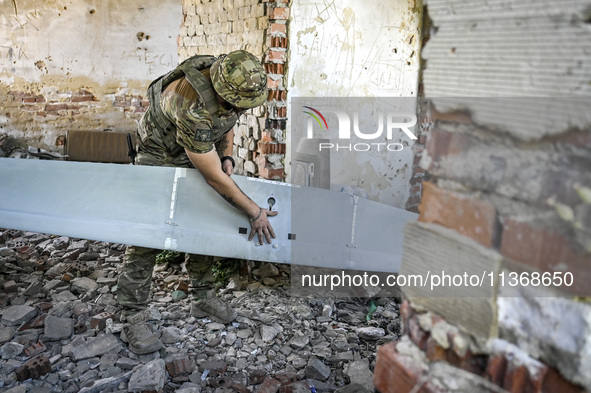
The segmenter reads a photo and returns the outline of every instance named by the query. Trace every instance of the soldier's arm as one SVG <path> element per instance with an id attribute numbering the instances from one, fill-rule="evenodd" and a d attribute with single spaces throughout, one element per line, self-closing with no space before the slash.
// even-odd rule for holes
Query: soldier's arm
<path id="1" fill-rule="evenodd" d="M 227 156 L 232 157 L 233 153 L 233 145 L 234 133 L 233 129 L 224 135 L 224 138 L 220 146 L 223 150 L 222 151 L 222 157 Z M 231 160 L 224 160 L 222 163 L 222 168 L 224 172 L 229 176 L 233 173 L 234 167 Z"/>
<path id="2" fill-rule="evenodd" d="M 260 244 L 263 244 L 263 237 L 270 243 L 275 236 L 274 231 L 267 217 L 276 215 L 278 213 L 261 208 L 246 195 L 242 191 L 236 184 L 221 168 L 220 158 L 215 150 L 210 151 L 206 153 L 195 153 L 185 149 L 186 153 L 193 164 L 205 178 L 206 182 L 228 202 L 248 215 L 251 227 L 251 231 L 249 235 L 249 241 L 257 234 Z"/>

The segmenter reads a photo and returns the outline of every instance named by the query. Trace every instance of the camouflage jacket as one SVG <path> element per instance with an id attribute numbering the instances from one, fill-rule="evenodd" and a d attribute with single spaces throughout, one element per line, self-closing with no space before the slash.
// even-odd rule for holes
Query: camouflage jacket
<path id="1" fill-rule="evenodd" d="M 209 68 L 216 59 L 212 56 L 195 56 L 188 59 L 169 73 L 153 81 L 148 89 L 150 106 L 139 122 L 138 131 L 138 152 L 137 163 L 141 165 L 192 166 L 184 150 L 200 153 L 205 153 L 214 149 L 214 144 L 222 139 L 237 121 L 239 113 L 233 109 L 228 110 L 219 105 L 209 75 Z"/>

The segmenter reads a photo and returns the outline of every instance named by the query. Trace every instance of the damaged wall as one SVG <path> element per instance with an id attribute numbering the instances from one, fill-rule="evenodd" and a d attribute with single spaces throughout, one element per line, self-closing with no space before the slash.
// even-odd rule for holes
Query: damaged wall
<path id="1" fill-rule="evenodd" d="M 426 63 L 423 80 L 433 122 L 420 165 L 428 172 L 418 222 L 406 225 L 401 275 L 452 277 L 444 284 L 432 278 L 426 285 L 410 285 L 402 289 L 409 300 L 400 308 L 406 334 L 400 342 L 386 345 L 379 350 L 374 382 L 381 392 L 591 392 L 591 304 L 591 136 L 591 38 L 589 1 L 577 0 L 566 2 L 543 1 L 427 0 L 428 10 L 434 27 L 423 52 Z"/>
<path id="2" fill-rule="evenodd" d="M 235 174 L 253 175 L 276 180 L 285 180 L 284 159 L 286 148 L 286 91 L 283 79 L 287 61 L 287 29 L 290 10 L 288 0 L 280 0 L 272 2 L 260 0 L 219 0 L 215 1 L 183 0 L 183 20 L 178 41 L 180 61 L 196 54 L 219 55 L 240 49 L 248 50 L 260 59 L 264 66 L 268 76 L 268 99 L 265 105 L 244 112 L 234 128 L 234 155 L 236 162 Z"/>
<path id="3" fill-rule="evenodd" d="M 379 1 L 369 7 L 365 3 L 352 0 L 333 2 L 294 0 L 292 6 L 292 19 L 290 23 L 290 59 L 288 88 L 292 97 L 417 97 L 420 44 L 420 35 L 422 20 L 422 2 L 401 0 L 391 1 Z M 409 182 L 412 176 L 413 159 L 412 140 L 402 139 L 406 146 L 401 152 L 391 153 L 384 151 L 371 155 L 371 159 L 366 163 L 367 155 L 358 156 L 358 160 L 340 159 L 336 153 L 331 156 L 331 183 L 363 187 L 368 193 L 370 198 L 394 206 L 404 208 L 409 195 Z M 301 108 L 292 108 L 295 112 Z"/>
<path id="4" fill-rule="evenodd" d="M 1 0 L 0 6 L 0 132 L 25 141 L 29 145 L 56 151 L 56 138 L 70 130 L 134 130 L 138 119 L 149 104 L 144 96 L 150 81 L 178 64 L 176 42 L 181 15 L 181 5 L 177 0 L 157 1 L 83 1 Z"/>

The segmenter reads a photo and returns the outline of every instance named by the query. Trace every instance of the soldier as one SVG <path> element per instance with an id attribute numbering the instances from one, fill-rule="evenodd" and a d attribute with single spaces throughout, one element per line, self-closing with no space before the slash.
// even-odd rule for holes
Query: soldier
<path id="1" fill-rule="evenodd" d="M 267 217 L 278 214 L 260 207 L 241 191 L 230 177 L 235 165 L 232 155 L 233 133 L 232 129 L 242 111 L 262 105 L 267 96 L 267 79 L 261 64 L 251 53 L 240 50 L 216 58 L 212 56 L 193 56 L 182 63 L 173 70 L 152 82 L 148 89 L 150 107 L 139 122 L 136 164 L 143 165 L 186 167 L 194 167 L 200 171 L 208 184 L 233 206 L 247 214 L 251 228 L 249 241 L 256 235 L 262 245 L 264 237 L 269 244 L 275 235 Z M 147 326 L 144 311 L 149 297 L 153 267 L 159 250 L 133 246 L 129 246 L 126 251 L 124 265 L 118 281 L 117 300 L 123 308 L 122 319 L 126 322 L 121 335 L 135 354 L 146 354 L 160 349 L 163 345 Z M 208 317 L 223 323 L 228 323 L 235 319 L 236 313 L 218 298 L 212 296 L 213 285 L 211 271 L 213 257 L 202 255 L 186 255 L 185 260 L 190 279 L 190 290 L 192 299 L 191 314 L 197 317 Z M 195 208 L 199 208 L 199 196 L 195 195 Z"/>

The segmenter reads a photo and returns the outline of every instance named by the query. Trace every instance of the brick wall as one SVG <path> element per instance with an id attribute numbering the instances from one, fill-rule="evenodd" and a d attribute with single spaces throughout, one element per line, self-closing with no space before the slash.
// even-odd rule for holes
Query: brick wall
<path id="1" fill-rule="evenodd" d="M 591 392 L 591 303 L 591 172 L 591 118 L 583 108 L 591 106 L 591 93 L 585 81 L 583 74 L 562 71 L 589 69 L 591 58 L 567 38 L 578 34 L 589 40 L 591 34 L 585 26 L 589 9 L 582 0 L 561 7 L 550 1 L 493 3 L 482 0 L 464 8 L 457 0 L 432 0 L 427 2 L 435 29 L 424 51 L 426 62 L 423 80 L 431 122 L 420 164 L 426 175 L 422 187 L 419 222 L 406 225 L 401 274 L 442 274 L 495 277 L 468 285 L 448 285 L 448 289 L 413 286 L 402 288 L 407 298 L 400 310 L 406 335 L 399 341 L 379 348 L 374 382 L 380 392 Z M 546 279 L 556 277 L 572 277 L 572 286 Z M 509 284 L 510 273 L 518 279 Z M 573 55 L 560 56 L 566 50 Z M 509 91 L 514 98 L 504 98 Z M 490 14 L 499 17 L 491 22 Z"/>
<path id="2" fill-rule="evenodd" d="M 209 1 L 203 0 L 183 0 L 183 21 L 178 39 L 178 53 L 181 61 L 195 54 L 203 54 L 218 55 L 240 49 L 248 50 L 262 60 L 268 76 L 268 99 L 266 105 L 244 112 L 234 129 L 234 154 L 236 158 L 236 173 L 263 177 L 268 179 L 283 180 L 285 176 L 284 165 L 287 115 L 286 88 L 284 78 L 286 74 L 288 47 L 287 33 L 289 13 L 289 5 L 288 1 L 232 0 Z"/>
<path id="3" fill-rule="evenodd" d="M 30 139 L 24 139 L 11 144 L 30 144 L 36 147 L 41 147 L 60 152 L 63 145 L 63 138 L 54 138 L 54 133 L 58 135 L 74 130 L 111 129 L 115 130 L 135 128 L 134 124 L 146 110 L 149 104 L 146 98 L 136 94 L 132 94 L 126 89 L 118 89 L 111 93 L 96 95 L 89 89 L 81 89 L 76 91 L 60 90 L 48 88 L 38 90 L 33 85 L 26 91 L 9 90 L 2 101 L 3 115 L 11 120 L 11 125 L 20 127 L 20 131 L 29 132 L 34 136 Z M 44 144 L 42 141 L 44 129 L 52 129 L 51 135 Z M 114 117 L 114 113 L 119 120 L 105 121 L 108 117 Z M 116 123 L 122 128 L 117 128 Z"/>

